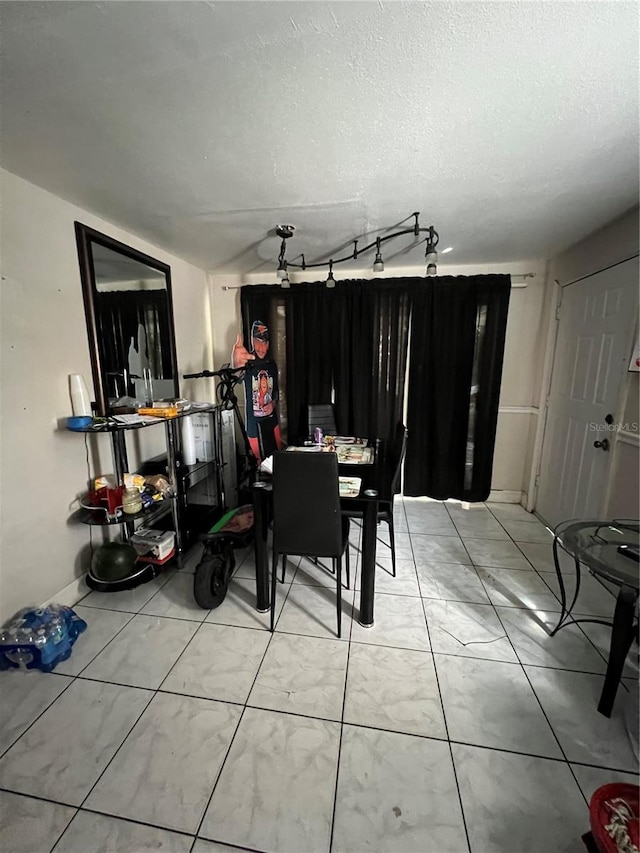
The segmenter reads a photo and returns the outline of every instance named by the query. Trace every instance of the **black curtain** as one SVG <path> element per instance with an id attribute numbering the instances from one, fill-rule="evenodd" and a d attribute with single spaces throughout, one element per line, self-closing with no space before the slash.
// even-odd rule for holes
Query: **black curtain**
<path id="1" fill-rule="evenodd" d="M 147 342 L 147 350 L 146 355 L 154 378 L 173 378 L 173 373 L 168 320 L 167 295 L 165 291 L 116 291 L 99 292 L 95 293 L 96 311 L 100 324 L 98 335 L 101 344 L 102 374 L 113 373 L 122 374 L 123 369 L 128 365 L 129 348 L 132 340 L 137 348 L 138 342 L 138 328 L 141 324 L 145 331 Z"/>
<path id="2" fill-rule="evenodd" d="M 241 295 L 243 326 L 246 345 L 252 322 L 260 318 L 269 324 L 271 332 L 271 353 L 281 373 L 281 392 L 286 389 L 287 440 L 291 444 L 308 438 L 307 405 L 311 403 L 329 403 L 335 397 L 336 419 L 339 433 L 391 438 L 402 414 L 410 306 L 410 290 L 405 279 L 376 281 L 339 281 L 334 289 L 327 289 L 322 282 L 295 284 L 285 290 L 267 285 L 243 287 Z M 278 306 L 282 306 L 286 318 L 284 358 L 275 355 L 275 337 L 278 327 Z"/>
<path id="3" fill-rule="evenodd" d="M 440 500 L 455 498 L 472 502 L 487 500 L 490 489 L 510 285 L 510 276 L 491 275 L 470 277 L 442 277 L 418 281 L 413 287 L 407 422 L 408 433 L 404 493 L 409 496 L 428 496 Z"/>
<path id="4" fill-rule="evenodd" d="M 398 422 L 402 421 L 411 296 L 412 279 L 385 279 L 372 281 L 358 280 L 337 283 L 335 291 L 329 291 L 334 311 L 332 355 L 336 413 L 339 431 L 343 434 L 392 439 Z"/>

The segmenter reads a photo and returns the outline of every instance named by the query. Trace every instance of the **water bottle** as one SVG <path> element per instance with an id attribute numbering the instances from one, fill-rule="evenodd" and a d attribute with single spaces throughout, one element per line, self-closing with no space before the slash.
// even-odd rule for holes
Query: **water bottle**
<path id="1" fill-rule="evenodd" d="M 322 445 L 323 439 L 323 432 L 322 428 L 318 427 L 317 427 L 314 432 L 314 436 L 316 444 L 321 445 Z"/>

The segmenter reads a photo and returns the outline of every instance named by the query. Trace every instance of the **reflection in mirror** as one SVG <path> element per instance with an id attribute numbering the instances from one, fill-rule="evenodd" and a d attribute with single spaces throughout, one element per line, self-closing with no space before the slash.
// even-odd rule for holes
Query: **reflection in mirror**
<path id="1" fill-rule="evenodd" d="M 151 403 L 155 400 L 175 399 L 179 396 L 172 311 L 170 267 L 83 225 L 76 223 L 76 231 L 98 413 L 106 414 L 113 409 Z"/>

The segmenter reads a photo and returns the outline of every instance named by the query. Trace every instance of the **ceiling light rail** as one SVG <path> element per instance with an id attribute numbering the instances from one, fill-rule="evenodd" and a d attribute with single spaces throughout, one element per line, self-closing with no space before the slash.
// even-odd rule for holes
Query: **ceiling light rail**
<path id="1" fill-rule="evenodd" d="M 333 275 L 333 265 L 358 259 L 362 255 L 375 248 L 376 252 L 373 267 L 374 272 L 384 272 L 384 263 L 381 247 L 383 243 L 401 236 L 411 234 L 417 237 L 424 233 L 428 236 L 418 242 L 426 242 L 425 260 L 427 265 L 426 272 L 427 276 L 435 276 L 437 272 L 437 253 L 436 248 L 439 241 L 439 236 L 433 225 L 427 227 L 419 226 L 419 212 L 413 212 L 414 223 L 411 228 L 402 229 L 386 235 L 380 236 L 362 248 L 358 248 L 358 239 L 353 239 L 353 249 L 349 254 L 339 258 L 330 259 L 328 263 L 329 270 L 325 286 L 331 288 L 335 287 L 335 279 Z M 327 266 L 327 261 L 308 263 L 302 253 L 291 261 L 286 260 L 287 241 L 293 236 L 296 229 L 294 225 L 276 225 L 276 234 L 282 239 L 278 259 L 277 275 L 282 288 L 290 288 L 290 282 L 288 273 L 289 269 L 299 269 L 304 270 Z M 298 257 L 302 260 L 297 262 Z"/>

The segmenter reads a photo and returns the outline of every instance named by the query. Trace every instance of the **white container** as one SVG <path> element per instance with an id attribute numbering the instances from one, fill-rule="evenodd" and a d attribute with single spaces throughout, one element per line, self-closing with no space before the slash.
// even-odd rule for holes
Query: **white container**
<path id="1" fill-rule="evenodd" d="M 194 425 L 192 416 L 186 416 L 181 419 L 182 440 L 183 462 L 186 465 L 195 465 L 197 461 L 196 442 Z"/>
<path id="2" fill-rule="evenodd" d="M 73 416 L 92 416 L 91 401 L 89 393 L 86 385 L 83 376 L 79 374 L 71 374 L 69 377 L 69 389 Z"/>

